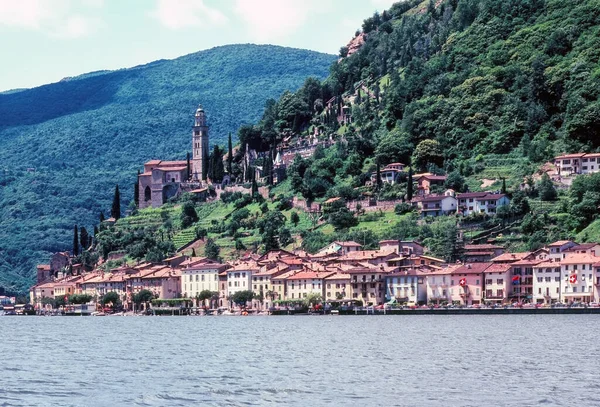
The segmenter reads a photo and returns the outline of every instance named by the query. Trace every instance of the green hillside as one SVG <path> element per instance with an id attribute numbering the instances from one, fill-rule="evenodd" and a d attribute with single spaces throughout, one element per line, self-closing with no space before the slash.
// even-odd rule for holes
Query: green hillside
<path id="1" fill-rule="evenodd" d="M 190 138 L 193 113 L 200 102 L 206 108 L 211 129 L 211 143 L 226 143 L 228 132 L 235 132 L 240 125 L 258 120 L 267 98 L 276 98 L 284 91 L 297 89 L 307 77 L 325 77 L 334 56 L 309 51 L 271 46 L 231 45 L 200 52 L 172 60 L 163 60 L 133 68 L 110 72 L 97 72 L 32 89 L 0 94 L 0 244 L 0 287 L 21 290 L 26 289 L 31 282 L 36 263 L 47 259 L 50 252 L 69 249 L 73 224 L 83 225 L 90 231 L 101 210 L 109 211 L 115 183 L 121 186 L 124 209 L 132 198 L 136 171 L 148 159 L 183 159 L 191 144 Z"/>

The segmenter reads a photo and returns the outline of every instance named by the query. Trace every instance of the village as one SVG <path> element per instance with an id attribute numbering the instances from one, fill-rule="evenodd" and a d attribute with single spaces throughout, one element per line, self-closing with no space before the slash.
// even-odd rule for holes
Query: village
<path id="1" fill-rule="evenodd" d="M 300 305 L 333 309 L 342 305 L 363 307 L 442 306 L 475 307 L 529 304 L 533 306 L 579 305 L 596 306 L 600 300 L 600 243 L 578 244 L 572 241 L 558 241 L 533 252 L 509 253 L 499 246 L 489 244 L 467 245 L 463 248 L 465 261 L 450 264 L 426 254 L 426 249 L 416 241 L 390 241 L 381 241 L 379 250 L 363 250 L 360 244 L 352 241 L 334 242 L 313 255 L 300 251 L 275 250 L 262 255 L 252 255 L 233 262 L 219 263 L 203 257 L 175 256 L 159 264 L 142 263 L 135 266 L 124 266 L 107 271 L 80 272 L 79 265 L 70 265 L 68 253 L 55 253 L 50 264 L 38 266 L 37 284 L 30 289 L 30 300 L 39 314 L 53 311 L 50 299 L 65 299 L 60 311 L 69 312 L 70 298 L 85 295 L 89 299 L 83 312 L 143 311 L 150 307 L 155 310 L 186 307 L 219 312 L 251 311 L 267 313 Z M 152 295 L 141 304 L 135 300 L 143 290 Z M 65 269 L 72 269 L 73 275 L 65 276 Z M 112 292 L 111 303 L 104 301 Z"/>
<path id="2" fill-rule="evenodd" d="M 560 240 L 530 252 L 509 252 L 491 240 L 480 244 L 461 243 L 459 260 L 452 264 L 428 254 L 429 249 L 418 241 L 382 240 L 377 250 L 367 250 L 356 241 L 335 241 L 313 254 L 300 250 L 271 250 L 261 255 L 250 251 L 233 261 L 221 262 L 179 251 L 176 255 L 159 262 L 124 263 L 116 268 L 97 267 L 90 269 L 74 262 L 75 257 L 68 252 L 54 253 L 49 264 L 38 265 L 36 283 L 30 290 L 30 303 L 38 314 L 59 313 L 151 312 L 190 309 L 200 312 L 271 312 L 301 305 L 313 309 L 334 309 L 339 306 L 368 307 L 388 307 L 447 306 L 470 307 L 520 305 L 546 306 L 583 304 L 594 305 L 600 302 L 600 243 L 579 244 L 570 240 Z M 201 106 L 195 114 L 192 136 L 193 155 L 186 161 L 148 160 L 138 178 L 139 208 L 158 207 L 187 191 L 203 201 L 211 198 L 208 191 L 245 190 L 241 185 L 228 185 L 232 180 L 226 175 L 220 184 L 214 184 L 207 175 L 208 127 L 204 110 Z M 414 198 L 406 202 L 422 217 L 479 215 L 493 217 L 499 208 L 510 205 L 509 195 L 501 191 L 457 193 L 443 187 L 448 176 L 423 173 L 411 175 L 416 189 Z M 554 161 L 551 176 L 555 183 L 565 182 L 575 175 L 599 172 L 600 165 L 595 165 L 598 154 L 559 155 Z M 275 183 L 284 179 L 286 169 L 296 155 L 310 156 L 320 144 L 316 139 L 313 144 L 298 146 L 287 145 L 278 152 L 272 164 Z M 393 184 L 406 175 L 407 167 L 404 163 L 391 163 L 371 175 L 370 183 Z M 263 177 L 256 152 L 248 149 L 244 161 L 246 166 L 254 168 L 258 177 Z M 316 209 L 294 198 L 293 206 L 309 212 Z M 326 206 L 341 198 L 330 198 L 318 206 Z M 116 222 L 112 217 L 106 221 L 109 228 Z M 343 112 L 338 120 L 351 120 Z"/>

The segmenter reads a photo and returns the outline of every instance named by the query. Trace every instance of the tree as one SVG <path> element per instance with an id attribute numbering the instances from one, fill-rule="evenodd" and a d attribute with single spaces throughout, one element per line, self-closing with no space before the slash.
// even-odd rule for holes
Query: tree
<path id="1" fill-rule="evenodd" d="M 414 188 L 413 181 L 413 172 L 412 167 L 409 167 L 407 184 L 407 188 L 406 199 L 409 201 L 411 201 L 413 197 L 413 186 Z"/>
<path id="2" fill-rule="evenodd" d="M 511 203 L 512 210 L 514 214 L 518 216 L 526 214 L 530 212 L 530 207 L 528 199 L 522 191 L 516 191 L 513 195 Z"/>
<path id="3" fill-rule="evenodd" d="M 99 222 L 101 223 L 105 221 L 105 219 L 103 211 L 101 211 L 99 215 Z"/>
<path id="4" fill-rule="evenodd" d="M 282 228 L 284 227 L 286 220 L 285 216 L 279 210 L 273 210 L 264 215 L 257 224 L 261 238 L 262 243 L 265 247 L 265 251 L 275 250 L 280 247 L 279 235 Z"/>
<path id="5" fill-rule="evenodd" d="M 545 171 L 542 175 L 541 179 L 538 184 L 537 188 L 539 192 L 540 199 L 543 201 L 553 201 L 557 199 L 557 192 L 548 174 Z"/>
<path id="6" fill-rule="evenodd" d="M 202 240 L 206 237 L 208 232 L 207 231 L 206 229 L 200 226 L 197 226 L 195 230 L 195 233 L 196 239 L 202 239 Z"/>
<path id="7" fill-rule="evenodd" d="M 451 189 L 455 190 L 457 192 L 463 192 L 465 185 L 465 180 L 463 176 L 457 171 L 452 171 L 448 176 L 445 182 L 445 187 Z"/>
<path id="8" fill-rule="evenodd" d="M 300 221 L 300 219 L 298 213 L 295 211 L 294 211 L 291 213 L 290 220 L 294 225 L 294 227 L 298 227 L 297 226 Z"/>
<path id="9" fill-rule="evenodd" d="M 215 145 L 209 159 L 209 163 L 208 176 L 212 182 L 219 183 L 223 180 L 224 175 L 223 154 L 223 150 L 217 145 Z"/>
<path id="10" fill-rule="evenodd" d="M 290 230 L 288 228 L 282 227 L 279 232 L 279 241 L 282 247 L 283 246 L 287 246 L 292 243 L 293 243 L 294 239 L 292 238 Z"/>
<path id="11" fill-rule="evenodd" d="M 502 183 L 501 192 L 502 194 L 506 194 L 507 193 L 506 184 L 506 178 L 503 177 L 502 179 Z"/>
<path id="12" fill-rule="evenodd" d="M 78 229 L 77 225 L 75 225 L 73 231 L 73 244 L 72 248 L 73 256 L 77 256 L 79 253 L 79 244 Z"/>
<path id="13" fill-rule="evenodd" d="M 241 251 L 246 250 L 246 246 L 244 244 L 241 240 L 242 239 L 236 239 L 235 242 L 235 250 L 237 251 Z"/>
<path id="14" fill-rule="evenodd" d="M 344 200 L 340 199 L 332 203 L 328 209 L 329 216 L 328 219 L 329 223 L 337 230 L 346 229 L 358 225 L 358 220 L 350 210 L 348 209 Z"/>
<path id="15" fill-rule="evenodd" d="M 119 188 L 116 184 L 111 211 L 111 217 L 112 217 L 116 220 L 120 219 L 121 215 L 120 196 Z"/>
<path id="16" fill-rule="evenodd" d="M 314 306 L 322 302 L 322 298 L 321 294 L 313 292 L 307 294 L 307 295 L 303 300 L 304 304 L 308 307 Z"/>
<path id="17" fill-rule="evenodd" d="M 190 180 L 191 178 L 191 167 L 190 158 L 190 154 L 191 153 L 187 152 L 186 159 L 186 173 L 187 179 L 185 180 Z"/>
<path id="18" fill-rule="evenodd" d="M 183 204 L 182 209 L 180 216 L 181 224 L 182 228 L 187 228 L 198 221 L 198 216 L 193 203 L 188 201 Z"/>
<path id="19" fill-rule="evenodd" d="M 87 231 L 85 227 L 81 227 L 80 230 L 80 243 L 83 250 L 87 250 L 89 248 L 90 242 L 89 236 Z"/>
<path id="20" fill-rule="evenodd" d="M 254 299 L 255 295 L 253 291 L 247 290 L 243 290 L 245 291 L 238 291 L 234 293 L 231 297 L 232 301 L 239 306 L 244 306 L 253 299 Z"/>
<path id="21" fill-rule="evenodd" d="M 90 302 L 92 300 L 92 296 L 88 294 L 73 294 L 69 296 L 68 297 L 68 303 L 75 304 L 86 304 Z"/>
<path id="22" fill-rule="evenodd" d="M 218 295 L 219 294 L 209 290 L 202 290 L 201 292 L 197 294 L 196 299 L 203 304 L 204 304 L 206 300 L 208 300 L 212 299 L 215 295 L 215 293 L 218 297 Z"/>
<path id="23" fill-rule="evenodd" d="M 151 301 L 155 297 L 151 290 L 143 289 L 137 293 L 133 296 L 133 302 L 137 305 L 145 304 L 145 308 L 147 308 L 147 303 Z"/>
<path id="24" fill-rule="evenodd" d="M 136 207 L 139 207 L 139 178 L 140 172 L 138 169 L 137 174 L 136 182 L 134 184 L 134 200 Z M 189 152 L 188 154 L 188 160 L 189 158 Z"/>
<path id="25" fill-rule="evenodd" d="M 443 167 L 444 156 L 439 143 L 437 140 L 428 139 L 420 142 L 416 147 L 414 153 L 412 162 L 419 170 L 424 171 L 427 169 L 428 164 L 433 164 L 439 167 Z"/>
<path id="26" fill-rule="evenodd" d="M 215 242 L 213 239 L 209 238 L 206 242 L 204 253 L 205 257 L 206 257 L 212 260 L 218 261 L 219 259 L 220 252 L 220 248 Z"/>
<path id="27" fill-rule="evenodd" d="M 232 139 L 231 132 L 229 132 L 228 143 L 228 150 L 227 169 L 228 173 L 231 178 L 232 176 L 232 163 L 233 159 L 232 144 Z"/>
<path id="28" fill-rule="evenodd" d="M 375 152 L 376 161 L 382 165 L 386 165 L 395 162 L 401 162 L 406 163 L 410 161 L 410 157 L 415 146 L 409 141 L 409 135 L 398 130 L 395 128 L 383 136 L 377 145 Z"/>
<path id="29" fill-rule="evenodd" d="M 104 295 L 101 301 L 103 306 L 107 304 L 111 304 L 113 308 L 117 307 L 120 303 L 120 297 L 118 293 L 113 291 L 110 291 Z"/>

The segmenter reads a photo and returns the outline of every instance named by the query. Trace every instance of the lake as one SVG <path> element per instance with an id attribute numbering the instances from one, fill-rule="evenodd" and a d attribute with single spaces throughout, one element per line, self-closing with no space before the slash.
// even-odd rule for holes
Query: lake
<path id="1" fill-rule="evenodd" d="M 0 406 L 201 406 L 600 406 L 600 315 L 473 315 L 467 316 L 343 316 L 155 317 L 0 317 Z"/>

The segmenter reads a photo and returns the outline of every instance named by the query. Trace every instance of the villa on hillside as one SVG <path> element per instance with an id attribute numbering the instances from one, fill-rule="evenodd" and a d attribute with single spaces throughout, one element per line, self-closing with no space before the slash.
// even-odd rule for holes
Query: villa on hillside
<path id="1" fill-rule="evenodd" d="M 575 153 L 573 154 L 567 154 L 559 156 L 554 159 L 554 163 L 556 168 L 555 173 L 557 175 L 566 177 L 574 175 L 595 173 L 600 171 L 600 153 Z"/>

